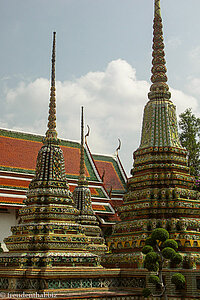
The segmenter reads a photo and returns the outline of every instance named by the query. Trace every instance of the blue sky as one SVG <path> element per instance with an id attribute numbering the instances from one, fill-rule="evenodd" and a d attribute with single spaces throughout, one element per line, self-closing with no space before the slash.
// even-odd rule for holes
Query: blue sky
<path id="1" fill-rule="evenodd" d="M 132 152 L 139 146 L 143 108 L 147 100 L 147 93 L 149 89 L 151 70 L 152 26 L 153 18 L 153 0 L 16 0 L 0 0 L 0 37 L 1 41 L 0 70 L 0 126 L 5 128 L 21 130 L 43 134 L 46 130 L 49 94 L 50 63 L 53 31 L 57 32 L 57 53 L 56 69 L 58 110 L 57 108 L 58 130 L 59 136 L 68 139 L 79 140 L 79 117 L 81 104 L 85 107 L 86 122 L 91 128 L 91 135 L 89 141 L 90 147 L 93 152 L 112 154 L 117 146 L 118 136 L 122 141 L 122 148 L 119 154 L 128 173 L 132 165 Z M 178 114 L 190 107 L 199 116 L 200 76 L 200 22 L 199 18 L 200 0 L 161 0 L 166 55 L 169 83 L 171 89 L 173 102 L 177 105 Z"/>

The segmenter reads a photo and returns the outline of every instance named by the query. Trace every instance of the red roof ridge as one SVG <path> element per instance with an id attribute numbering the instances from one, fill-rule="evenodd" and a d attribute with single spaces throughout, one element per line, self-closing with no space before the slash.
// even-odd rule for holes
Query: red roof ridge
<path id="1" fill-rule="evenodd" d="M 100 172 L 99 171 L 96 165 L 95 161 L 93 157 L 93 155 L 90 150 L 86 139 L 85 143 L 86 147 L 86 152 L 87 150 L 89 154 L 88 156 L 91 160 L 94 166 L 96 172 L 96 175 L 99 175 L 97 176 L 100 181 L 101 182 L 104 189 L 109 199 L 110 199 L 109 193 L 108 192 L 101 178 Z"/>
<path id="2" fill-rule="evenodd" d="M 119 167 L 121 171 L 122 175 L 123 176 L 125 181 L 127 181 L 128 177 L 124 168 L 121 162 L 121 160 L 118 154 L 116 156 Z"/>

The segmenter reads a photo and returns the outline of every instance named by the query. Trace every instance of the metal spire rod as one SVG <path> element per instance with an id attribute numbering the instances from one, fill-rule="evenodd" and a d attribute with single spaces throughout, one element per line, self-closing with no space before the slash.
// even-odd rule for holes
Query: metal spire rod
<path id="1" fill-rule="evenodd" d="M 84 118 L 83 105 L 81 108 L 81 139 L 80 156 L 80 170 L 79 183 L 81 183 L 81 184 L 86 182 L 85 170 L 84 159 Z"/>

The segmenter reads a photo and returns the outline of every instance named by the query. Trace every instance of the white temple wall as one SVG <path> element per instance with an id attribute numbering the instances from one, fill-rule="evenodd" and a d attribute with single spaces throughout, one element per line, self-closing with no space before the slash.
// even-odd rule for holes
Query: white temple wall
<path id="1" fill-rule="evenodd" d="M 11 229 L 10 231 L 11 226 L 17 225 L 16 210 L 17 209 L 0 209 L 0 237 L 1 247 L 2 247 L 4 251 L 8 251 L 4 242 L 3 243 L 3 239 L 11 235 Z"/>

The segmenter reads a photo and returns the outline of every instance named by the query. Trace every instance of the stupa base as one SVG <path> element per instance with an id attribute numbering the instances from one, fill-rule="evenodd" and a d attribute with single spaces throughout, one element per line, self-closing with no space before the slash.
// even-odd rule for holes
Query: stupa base
<path id="1" fill-rule="evenodd" d="M 110 294 L 108 293 L 118 293 L 121 291 L 128 295 L 140 295 L 142 290 L 146 284 L 145 276 L 140 276 L 136 269 L 133 275 L 132 270 L 106 269 L 102 267 L 96 267 L 92 268 L 88 267 L 67 267 L 55 267 L 51 268 L 30 268 L 24 269 L 18 268 L 8 268 L 10 269 L 2 268 L 0 270 L 0 293 L 21 294 L 23 293 L 28 294 L 32 294 L 36 293 L 41 294 L 48 293 L 56 297 L 64 295 L 71 296 L 65 299 L 77 299 L 75 298 L 71 298 L 77 295 L 82 296 L 88 295 L 88 299 L 94 299 L 89 296 L 91 293 L 95 294 L 99 297 L 102 293 Z M 122 298 L 126 300 L 131 298 Z"/>
<path id="2" fill-rule="evenodd" d="M 92 299 L 131 300 L 142 299 L 142 291 L 144 287 L 150 287 L 148 280 L 148 271 L 144 269 L 135 269 L 131 268 L 127 269 L 112 268 L 108 269 L 101 267 L 64 267 L 40 268 L 29 268 L 25 269 L 19 268 L 0 268 L 0 298 L 3 299 L 31 299 L 52 299 L 56 298 L 65 299 Z M 164 275 L 167 285 L 168 299 L 182 299 L 183 295 L 187 299 L 199 299 L 200 285 L 200 270 L 185 269 L 181 270 L 173 269 L 175 270 L 165 270 Z M 176 290 L 175 285 L 171 283 L 172 272 L 181 271 L 186 278 L 187 285 L 185 290 Z"/>

